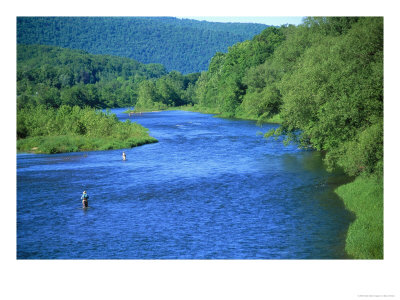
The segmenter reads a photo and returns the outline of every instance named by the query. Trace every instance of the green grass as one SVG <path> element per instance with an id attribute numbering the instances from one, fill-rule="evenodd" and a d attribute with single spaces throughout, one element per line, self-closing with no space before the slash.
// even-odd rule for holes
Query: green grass
<path id="1" fill-rule="evenodd" d="M 149 136 L 148 130 L 139 124 L 132 122 L 128 120 L 124 122 L 119 121 L 115 114 L 109 112 L 105 113 L 89 107 L 84 108 L 63 106 L 57 109 L 49 109 L 43 106 L 28 107 L 17 111 L 17 150 L 21 152 L 46 153 L 57 153 L 86 151 L 105 150 L 129 148 L 145 144 L 157 142 L 157 140 Z"/>
<path id="2" fill-rule="evenodd" d="M 281 124 L 282 123 L 282 119 L 281 119 L 279 114 L 275 115 L 274 116 L 269 118 L 261 117 L 256 116 L 248 114 L 232 115 L 227 113 L 223 113 L 217 109 L 213 108 L 204 107 L 194 104 L 196 105 L 189 105 L 169 108 L 169 110 L 179 110 L 196 112 L 210 114 L 215 114 L 217 118 L 218 117 L 223 118 L 230 118 L 246 120 L 252 120 L 256 121 L 260 124 L 269 123 Z"/>
<path id="3" fill-rule="evenodd" d="M 232 115 L 227 113 L 223 113 L 219 110 L 215 108 L 204 107 L 196 104 L 194 105 L 188 105 L 173 107 L 169 107 L 162 109 L 157 110 L 159 111 L 178 110 L 196 112 L 208 114 L 215 114 L 215 117 L 224 118 L 229 118 L 247 120 L 253 120 L 258 122 L 258 124 L 270 123 L 281 124 L 282 120 L 279 114 L 273 116 L 269 118 L 256 116 L 247 114 L 237 115 Z M 139 111 L 135 111 L 135 109 L 129 109 L 123 112 L 126 113 L 152 112 L 155 109 L 142 109 Z"/>
<path id="4" fill-rule="evenodd" d="M 130 109 L 127 110 L 122 113 L 124 113 L 128 114 L 133 113 L 133 114 L 153 112 L 156 112 L 168 110 L 173 110 L 170 108 L 171 109 L 159 108 L 160 109 L 154 108 L 141 108 L 140 110 Z"/>
<path id="5" fill-rule="evenodd" d="M 354 258 L 359 259 L 383 259 L 383 180 L 370 177 L 358 177 L 354 182 L 341 186 L 336 189 L 336 193 L 342 198 L 347 209 L 355 213 L 356 218 L 354 222 L 350 225 L 347 236 L 345 249 L 348 254 Z"/>
<path id="6" fill-rule="evenodd" d="M 213 108 L 203 107 L 196 104 L 194 105 L 188 105 L 180 106 L 172 108 L 172 109 L 179 110 L 195 112 L 203 113 L 208 114 L 218 114 L 221 112 Z"/>
<path id="7" fill-rule="evenodd" d="M 17 150 L 21 152 L 46 153 L 48 154 L 72 152 L 106 150 L 130 148 L 150 143 L 154 143 L 158 141 L 150 136 L 137 137 L 133 137 L 122 140 L 117 138 L 107 137 L 89 137 L 83 136 L 64 135 L 60 136 L 45 136 L 33 137 L 17 140 Z"/>

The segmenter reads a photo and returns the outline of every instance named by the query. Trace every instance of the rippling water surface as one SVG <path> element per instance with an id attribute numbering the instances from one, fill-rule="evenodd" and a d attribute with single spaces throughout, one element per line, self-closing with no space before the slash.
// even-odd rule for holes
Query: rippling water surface
<path id="1" fill-rule="evenodd" d="M 302 151 L 293 146 L 284 146 L 281 141 L 265 140 L 259 133 L 277 125 L 256 126 L 254 122 L 221 119 L 205 114 L 177 111 L 145 113 L 131 118 L 149 129 L 151 135 L 158 139 L 159 143 L 124 150 L 128 160 L 122 161 L 122 150 L 85 152 L 50 155 L 17 154 L 17 258 L 25 259 L 294 259 L 345 258 L 344 242 L 351 216 L 345 209 L 340 199 L 334 194 L 333 189 L 346 180 L 343 176 L 325 172 L 319 153 Z M 87 190 L 90 196 L 89 209 L 82 210 L 80 197 L 83 190 Z M 122 121 L 128 118 L 121 108 L 114 111 Z"/>

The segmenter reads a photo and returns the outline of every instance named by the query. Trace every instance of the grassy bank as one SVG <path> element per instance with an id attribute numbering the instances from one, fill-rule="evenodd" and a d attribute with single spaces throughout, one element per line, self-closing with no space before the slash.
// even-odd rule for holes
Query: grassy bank
<path id="1" fill-rule="evenodd" d="M 147 109 L 143 109 L 137 110 L 133 109 L 129 109 L 123 112 L 123 113 L 130 114 L 138 114 L 152 112 L 156 112 L 168 110 L 172 110 L 170 109 L 153 108 L 149 108 Z"/>
<path id="2" fill-rule="evenodd" d="M 217 118 L 218 117 L 223 118 L 230 118 L 246 120 L 251 120 L 256 121 L 260 124 L 267 123 L 272 123 L 279 124 L 283 121 L 282 120 L 279 115 L 280 114 L 274 115 L 275 116 L 269 118 L 265 117 L 259 117 L 251 115 L 237 115 L 233 116 L 225 113 L 220 113 L 222 112 L 215 108 L 202 107 L 197 105 L 188 105 L 184 106 L 181 106 L 170 109 L 175 109 L 179 110 L 196 112 L 210 114 L 215 114 Z"/>
<path id="3" fill-rule="evenodd" d="M 356 218 L 349 228 L 346 240 L 346 252 L 353 257 L 359 259 L 383 259 L 383 180 L 374 178 L 358 177 L 355 181 L 337 188 L 336 192 L 343 200 L 347 209 L 355 213 Z"/>
<path id="4" fill-rule="evenodd" d="M 130 148 L 146 144 L 158 142 L 156 139 L 149 136 L 137 137 L 133 137 L 122 140 L 117 138 L 107 137 L 90 137 L 82 136 L 65 135 L 61 136 L 43 136 L 26 138 L 17 141 L 17 150 L 21 152 L 46 153 L 48 154 L 72 152 L 106 150 Z"/>
<path id="5" fill-rule="evenodd" d="M 266 117 L 259 117 L 251 115 L 237 115 L 233 116 L 229 114 L 225 113 L 220 113 L 222 112 L 215 108 L 204 107 L 196 105 L 185 105 L 183 106 L 171 107 L 155 109 L 156 108 L 141 108 L 140 110 L 130 109 L 123 112 L 126 113 L 141 113 L 159 111 L 178 110 L 195 112 L 209 114 L 215 114 L 215 117 L 224 118 L 228 118 L 257 121 L 260 124 L 266 123 L 270 123 L 281 124 L 282 120 L 279 114 L 273 116 L 268 118 Z"/>
<path id="6" fill-rule="evenodd" d="M 218 114 L 222 113 L 220 111 L 213 108 L 202 107 L 197 105 L 185 105 L 183 106 L 179 106 L 174 108 L 178 110 L 196 112 L 208 114 Z"/>
<path id="7" fill-rule="evenodd" d="M 220 112 L 210 108 L 206 108 L 195 105 L 194 106 L 190 105 L 185 105 L 183 106 L 178 106 L 166 107 L 168 106 L 163 107 L 157 106 L 157 108 L 154 107 L 154 106 L 146 108 L 141 107 L 138 109 L 135 108 L 124 111 L 124 113 L 139 113 L 150 112 L 159 111 L 178 110 L 187 111 L 203 113 L 214 114 L 220 114 Z"/>
<path id="8" fill-rule="evenodd" d="M 106 113 L 90 108 L 85 108 L 62 106 L 58 109 L 50 109 L 43 106 L 38 106 L 18 110 L 17 115 L 17 150 L 21 152 L 46 153 L 55 153 L 118 149 L 129 148 L 145 144 L 157 142 L 157 140 L 149 136 L 148 130 L 137 123 L 133 123 L 128 120 L 124 122 L 119 121 L 115 114 Z"/>

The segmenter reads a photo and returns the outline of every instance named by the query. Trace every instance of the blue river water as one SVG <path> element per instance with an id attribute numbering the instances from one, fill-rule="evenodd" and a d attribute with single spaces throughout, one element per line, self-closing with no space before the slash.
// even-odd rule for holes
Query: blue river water
<path id="1" fill-rule="evenodd" d="M 179 111 L 153 112 L 131 117 L 123 113 L 124 109 L 113 109 L 122 121 L 129 118 L 148 128 L 151 136 L 158 139 L 158 143 L 128 149 L 44 155 L 21 153 L 17 155 L 17 259 L 340 259 L 347 258 L 344 249 L 346 233 L 352 217 L 333 190 L 338 186 L 348 179 L 340 173 L 325 172 L 320 152 L 299 150 L 295 145 L 284 146 L 281 140 L 265 139 L 259 133 L 277 125 L 265 124 L 261 128 L 251 121 L 220 119 L 208 114 Z M 84 189 L 90 196 L 88 209 L 82 209 L 80 197 Z M 122 151 L 126 152 L 127 160 L 122 161 Z"/>

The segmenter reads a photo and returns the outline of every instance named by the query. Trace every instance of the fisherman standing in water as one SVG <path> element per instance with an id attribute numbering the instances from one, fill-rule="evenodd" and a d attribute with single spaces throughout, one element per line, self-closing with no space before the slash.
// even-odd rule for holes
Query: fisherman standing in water
<path id="1" fill-rule="evenodd" d="M 124 151 L 122 154 L 122 158 L 125 162 L 126 158 L 126 155 Z"/>
<path id="2" fill-rule="evenodd" d="M 83 191 L 83 193 L 81 197 L 82 203 L 83 208 L 88 207 L 88 203 L 89 195 L 85 192 L 87 191 Z"/>

